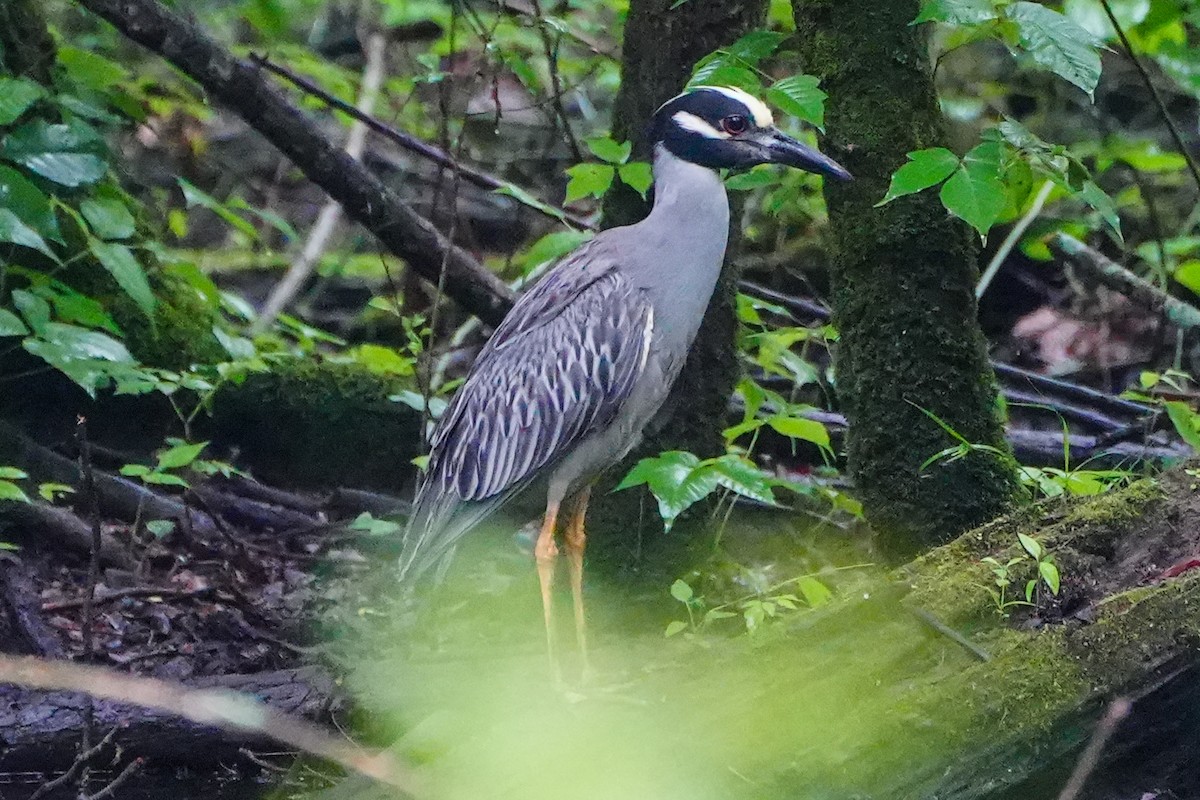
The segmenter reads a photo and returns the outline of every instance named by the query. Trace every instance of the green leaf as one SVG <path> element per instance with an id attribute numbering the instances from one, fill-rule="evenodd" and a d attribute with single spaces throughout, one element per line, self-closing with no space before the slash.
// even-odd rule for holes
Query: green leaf
<path id="1" fill-rule="evenodd" d="M 0 501 L 30 502 L 29 499 L 22 489 L 15 484 L 8 481 L 0 480 Z"/>
<path id="2" fill-rule="evenodd" d="M 122 290 L 126 292 L 144 314 L 152 319 L 156 303 L 156 299 L 141 265 L 127 246 L 89 237 L 89 249 L 104 268 L 110 273 Z"/>
<path id="3" fill-rule="evenodd" d="M 812 576 L 804 576 L 797 581 L 797 585 L 806 603 L 811 607 L 815 608 L 825 604 L 832 598 L 832 591 L 823 583 Z"/>
<path id="4" fill-rule="evenodd" d="M 125 204 L 114 197 L 87 198 L 80 205 L 80 210 L 95 235 L 104 240 L 125 239 L 131 237 L 135 232 L 135 221 Z"/>
<path id="5" fill-rule="evenodd" d="M 49 200 L 41 190 L 19 172 L 9 167 L 0 165 L 0 207 L 7 208 L 17 215 L 24 223 L 34 229 L 44 237 L 61 243 L 62 239 L 57 220 Z"/>
<path id="6" fill-rule="evenodd" d="M 142 476 L 142 480 L 148 484 L 174 486 L 185 488 L 189 488 L 190 484 L 182 478 L 174 474 L 152 471 Z"/>
<path id="7" fill-rule="evenodd" d="M 927 0 L 921 7 L 919 14 L 910 24 L 914 25 L 932 21 L 956 25 L 974 25 L 996 19 L 997 15 L 994 5 L 990 0 Z"/>
<path id="8" fill-rule="evenodd" d="M 663 636 L 668 638 L 676 635 L 686 630 L 688 626 L 687 623 L 679 620 L 674 620 L 667 625 Z"/>
<path id="9" fill-rule="evenodd" d="M 185 201 L 189 207 L 202 207 L 212 212 L 232 227 L 249 238 L 256 241 L 259 237 L 258 232 L 252 223 L 233 211 L 225 204 L 195 186 L 183 178 L 179 178 L 178 183 L 183 192 Z"/>
<path id="10" fill-rule="evenodd" d="M 875 207 L 881 206 L 899 197 L 918 192 L 938 184 L 950 176 L 961 165 L 958 156 L 946 148 L 939 147 L 910 152 L 907 156 L 909 161 L 898 169 L 893 176 L 888 190 L 884 197 Z"/>
<path id="11" fill-rule="evenodd" d="M 14 122 L 34 103 L 45 95 L 45 91 L 37 84 L 24 78 L 18 79 L 0 77 L 0 125 L 10 125 Z"/>
<path id="12" fill-rule="evenodd" d="M 799 74 L 776 81 L 767 91 L 767 99 L 785 113 L 822 129 L 824 122 L 824 102 L 828 96 L 819 87 L 819 79 L 811 75 Z"/>
<path id="13" fill-rule="evenodd" d="M 716 477 L 719 485 L 741 496 L 772 506 L 776 505 L 769 478 L 753 463 L 743 456 L 732 454 L 727 454 L 713 460 L 708 467 Z"/>
<path id="14" fill-rule="evenodd" d="M 1053 595 L 1058 596 L 1060 588 L 1060 575 L 1057 567 L 1052 561 L 1044 560 L 1039 562 L 1038 567 L 1039 573 Z"/>
<path id="15" fill-rule="evenodd" d="M 738 191 L 752 190 L 778 184 L 780 177 L 778 172 L 768 167 L 754 168 L 749 171 L 731 174 L 724 182 L 727 189 Z"/>
<path id="16" fill-rule="evenodd" d="M 1092 34 L 1064 15 L 1038 3 L 1022 0 L 1011 5 L 1005 15 L 1017 25 L 1020 44 L 1038 64 L 1084 90 L 1092 98 L 1101 73 L 1101 61 L 1096 48 L 1100 43 Z"/>
<path id="17" fill-rule="evenodd" d="M 28 478 L 28 474 L 22 470 L 11 466 L 0 466 L 0 479 L 15 480 L 22 480 Z"/>
<path id="18" fill-rule="evenodd" d="M 623 164 L 618 167 L 618 173 L 622 182 L 629 186 L 639 193 L 644 199 L 652 183 L 652 172 L 650 164 L 646 162 L 631 162 Z"/>
<path id="19" fill-rule="evenodd" d="M 94 183 L 103 178 L 107 170 L 107 162 L 98 154 L 104 150 L 103 140 L 97 132 L 84 123 L 51 125 L 42 120 L 37 120 L 13 130 L 0 144 L 0 155 L 59 185 L 73 187 Z"/>
<path id="20" fill-rule="evenodd" d="M 690 506 L 707 496 L 719 486 L 717 476 L 703 464 L 694 454 L 680 451 L 670 451 L 655 457 L 644 459 L 633 468 L 615 489 L 620 490 L 645 483 L 656 498 L 665 529 L 669 531 L 679 515 Z"/>
<path id="21" fill-rule="evenodd" d="M 493 191 L 497 194 L 511 197 L 522 204 L 565 222 L 566 218 L 562 210 L 543 202 L 525 190 L 513 184 L 504 184 Z"/>
<path id="22" fill-rule="evenodd" d="M 755 64 L 775 52 L 779 45 L 787 38 L 787 34 L 771 31 L 757 30 L 744 35 L 731 45 L 723 49 L 726 54 L 751 64 Z"/>
<path id="23" fill-rule="evenodd" d="M 1200 296 L 1200 260 L 1192 259 L 1179 264 L 1174 271 L 1173 276 L 1175 280 L 1196 294 Z"/>
<path id="24" fill-rule="evenodd" d="M 586 144 L 589 150 L 598 158 L 603 161 L 615 164 L 624 163 L 630 156 L 632 149 L 632 144 L 628 142 L 618 143 L 606 135 L 587 139 Z"/>
<path id="25" fill-rule="evenodd" d="M 152 470 L 148 466 L 141 464 L 125 464 L 119 470 L 120 474 L 130 477 L 140 477 L 148 474 Z"/>
<path id="26" fill-rule="evenodd" d="M 1040 560 L 1044 552 L 1042 545 L 1035 538 L 1023 533 L 1018 533 L 1018 538 L 1022 547 L 1030 556 L 1036 560 Z"/>
<path id="27" fill-rule="evenodd" d="M 780 415 L 775 415 L 767 419 L 767 424 L 777 432 L 787 437 L 811 442 L 825 449 L 829 449 L 831 444 L 828 432 L 824 425 L 817 421 L 794 416 Z"/>
<path id="28" fill-rule="evenodd" d="M 1184 441 L 1195 450 L 1200 452 L 1200 432 L 1197 428 L 1198 416 L 1185 401 L 1166 401 L 1164 405 L 1171 421 L 1179 434 Z"/>
<path id="29" fill-rule="evenodd" d="M 58 496 L 63 495 L 75 493 L 75 488 L 69 485 L 55 482 L 44 482 L 38 485 L 38 494 L 47 502 L 54 502 Z"/>
<path id="30" fill-rule="evenodd" d="M 158 455 L 158 468 L 165 470 L 174 469 L 186 466 L 193 462 L 209 443 L 205 442 L 191 444 L 185 443 L 175 445 Z"/>
<path id="31" fill-rule="evenodd" d="M 6 242 L 39 251 L 57 263 L 61 263 L 59 259 L 39 233 L 27 225 L 13 212 L 6 208 L 0 208 L 0 242 Z"/>
<path id="32" fill-rule="evenodd" d="M 701 59 L 688 83 L 689 88 L 703 85 L 718 86 L 732 86 L 756 94 L 761 91 L 761 81 L 757 73 L 746 67 L 729 63 L 727 58 L 718 54 Z"/>
<path id="33" fill-rule="evenodd" d="M 582 198 L 590 196 L 601 197 L 611 184 L 616 173 L 613 166 L 606 164 L 582 163 L 565 170 L 570 177 L 566 192 L 565 203 L 571 203 Z"/>
<path id="34" fill-rule="evenodd" d="M 1095 182 L 1089 180 L 1084 182 L 1082 189 L 1078 192 L 1078 196 L 1097 212 L 1114 233 L 1119 241 L 1124 242 L 1121 227 L 1121 221 L 1114 202 Z"/>
<path id="35" fill-rule="evenodd" d="M 999 176 L 1000 168 L 998 154 L 1001 145 L 995 142 L 983 142 L 965 156 L 961 165 L 943 186 L 940 195 L 943 205 L 952 213 L 972 225 L 983 239 L 1005 210 L 1008 200 L 1005 187 Z"/>
<path id="36" fill-rule="evenodd" d="M 82 85 L 101 91 L 106 91 L 129 78 L 127 70 L 115 62 L 92 51 L 67 46 L 59 48 L 57 55 L 58 60 L 73 80 Z"/>
<path id="37" fill-rule="evenodd" d="M 682 603 L 687 603 L 694 597 L 694 592 L 691 586 L 681 579 L 677 579 L 670 588 L 670 593 L 673 598 Z"/>
<path id="38" fill-rule="evenodd" d="M 22 321 L 13 313 L 5 309 L 0 309 L 0 337 L 9 336 L 17 336 L 26 335 L 29 331 Z"/>
<path id="39" fill-rule="evenodd" d="M 559 259 L 573 251 L 591 238 L 592 234 L 586 231 L 558 230 L 544 236 L 532 245 L 526 252 L 521 262 L 523 273 L 527 275 L 534 270 L 545 264 Z"/>
<path id="40" fill-rule="evenodd" d="M 50 320 L 51 311 L 49 303 L 42 298 L 26 290 L 12 290 L 11 297 L 13 302 L 28 325 L 35 333 L 39 333 L 45 329 Z"/>

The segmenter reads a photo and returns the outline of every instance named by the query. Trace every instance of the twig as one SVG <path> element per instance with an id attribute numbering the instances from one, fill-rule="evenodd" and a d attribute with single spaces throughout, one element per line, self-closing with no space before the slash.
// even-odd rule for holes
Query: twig
<path id="1" fill-rule="evenodd" d="M 274 286 L 251 330 L 255 334 L 266 330 L 280 313 L 292 303 L 326 248 L 342 217 L 341 203 L 331 199 L 322 208 L 298 258 L 294 260 L 282 279 Z M 363 72 L 357 108 L 365 117 L 372 113 L 385 73 L 387 39 L 382 33 L 373 33 L 368 40 L 366 48 L 366 62 Z M 355 161 L 361 160 L 366 141 L 367 125 L 356 117 L 346 138 L 345 151 Z"/>
<path id="2" fill-rule="evenodd" d="M 0 681 L 34 689 L 82 692 L 96 698 L 111 700 L 163 711 L 202 725 L 210 725 L 236 732 L 254 732 L 296 749 L 325 759 L 376 780 L 399 788 L 412 795 L 418 787 L 412 772 L 387 751 L 371 751 L 333 736 L 312 723 L 278 712 L 251 696 L 227 690 L 189 689 L 167 681 L 120 674 L 112 670 L 27 657 L 23 658 L 0 655 Z"/>
<path id="3" fill-rule="evenodd" d="M 579 162 L 583 161 L 583 155 L 574 134 L 562 100 L 561 80 L 558 71 L 558 59 L 556 45 L 552 42 L 539 0 L 530 0 L 535 18 L 535 24 L 542 42 L 551 84 L 553 107 L 560 122 L 565 140 L 575 161 Z"/>
<path id="4" fill-rule="evenodd" d="M 78 754 L 73 762 L 65 772 L 52 780 L 45 782 L 34 791 L 26 800 L 38 800 L 70 782 L 79 774 L 80 770 L 103 751 L 113 740 L 120 728 L 112 727 L 102 740 L 93 747 Z"/>
<path id="5" fill-rule="evenodd" d="M 330 141 L 315 123 L 270 82 L 256 65 L 237 58 L 189 21 L 152 0 L 79 0 L 79 4 L 109 21 L 127 37 L 164 57 L 203 87 L 209 95 L 230 108 L 280 150 L 317 185 L 342 204 L 347 214 L 373 233 L 386 248 L 427 279 L 435 281 L 445 252 L 450 251 L 446 291 L 467 311 L 497 325 L 513 302 L 514 293 L 496 276 L 461 248 L 453 247 L 430 222 L 419 215 L 376 176 Z"/>
<path id="6" fill-rule="evenodd" d="M 94 656 L 95 593 L 99 578 L 102 541 L 99 504 L 90 455 L 90 445 L 85 417 L 79 415 L 75 432 L 81 481 L 79 493 L 87 507 L 92 539 L 87 579 L 80 620 L 84 662 L 91 662 Z M 80 748 L 83 753 L 90 750 L 95 726 L 93 698 L 88 694 L 85 702 L 84 719 Z M 86 760 L 80 770 L 79 783 L 81 794 L 88 781 Z"/>
<path id="7" fill-rule="evenodd" d="M 95 606 L 127 598 L 138 597 L 162 597 L 174 599 L 181 599 L 203 597 L 214 593 L 215 589 L 211 587 L 184 590 L 168 587 L 127 587 L 96 594 L 90 598 L 90 602 Z M 54 612 L 78 607 L 89 602 L 89 597 L 46 602 L 41 605 L 41 610 L 45 612 Z"/>
<path id="8" fill-rule="evenodd" d="M 1100 720 L 1088 744 L 1085 748 L 1065 786 L 1058 796 L 1057 800 L 1074 800 L 1082 790 L 1086 781 L 1097 765 L 1105 745 L 1123 719 L 1128 716 L 1132 708 L 1130 700 L 1124 697 L 1118 697 L 1110 703 L 1104 715 Z"/>
<path id="9" fill-rule="evenodd" d="M 528 207 L 553 219 L 569 222 L 573 226 L 586 230 L 597 230 L 598 226 L 579 216 L 540 200 L 533 204 L 523 201 L 523 197 L 533 197 L 528 192 L 509 182 L 457 161 L 447 152 L 360 111 L 350 104 L 330 94 L 313 82 L 259 54 L 250 54 L 252 62 L 290 82 L 307 94 L 319 99 L 327 105 L 340 111 L 363 123 L 374 132 L 411 152 L 445 168 L 456 169 L 467 182 L 490 191 L 504 190 Z"/>
<path id="10" fill-rule="evenodd" d="M 983 272 L 976 287 L 976 298 L 981 298 L 1012 250 L 1028 228 L 1041 212 L 1054 186 L 1052 181 L 1046 180 L 1041 187 L 1032 204 L 1026 213 L 1010 231 Z"/>
<path id="11" fill-rule="evenodd" d="M 922 608 L 910 608 L 910 612 L 919 620 L 932 629 L 951 640 L 983 662 L 991 661 L 991 656 L 989 652 L 973 642 L 957 631 L 947 625 L 930 612 Z"/>
<path id="12" fill-rule="evenodd" d="M 1200 170 L 1171 115 L 1161 95 L 1142 62 L 1134 50 L 1125 32 L 1115 15 L 1108 0 L 1100 0 L 1102 7 L 1142 80 L 1149 90 L 1160 113 L 1180 154 L 1184 157 L 1190 172 L 1198 188 L 1200 188 Z"/>
<path id="13" fill-rule="evenodd" d="M 1161 309 L 1171 323 L 1184 330 L 1200 329 L 1200 309 L 1171 296 L 1162 290 L 1069 235 L 1060 232 L 1053 235 L 1049 241 L 1051 249 L 1085 272 L 1095 281 L 1150 309 Z"/>
<path id="14" fill-rule="evenodd" d="M 84 797 L 83 800 L 103 800 L 114 795 L 118 789 L 140 771 L 145 764 L 145 758 L 138 757 L 133 760 L 111 781 L 97 792 Z"/>

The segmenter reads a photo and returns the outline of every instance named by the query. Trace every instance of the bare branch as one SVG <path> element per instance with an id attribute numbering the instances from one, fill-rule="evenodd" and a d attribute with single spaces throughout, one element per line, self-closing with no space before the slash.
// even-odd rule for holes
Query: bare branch
<path id="1" fill-rule="evenodd" d="M 329 140 L 311 119 L 264 79 L 259 67 L 237 58 L 191 23 L 152 0 L 78 0 L 80 4 L 110 22 L 127 37 L 164 57 L 203 86 L 211 96 L 228 106 L 281 151 L 314 182 L 342 204 L 347 214 L 372 232 L 388 250 L 404 260 L 424 278 L 436 282 L 444 256 L 447 262 L 446 292 L 464 308 L 492 325 L 500 322 L 515 297 L 509 288 L 462 249 L 452 246 L 429 221 L 419 216 L 376 176 Z"/>
<path id="2" fill-rule="evenodd" d="M 250 696 L 226 690 L 203 689 L 195 690 L 161 680 L 125 675 L 104 668 L 84 666 L 29 657 L 24 658 L 0 655 L 0 682 L 49 691 L 78 691 L 95 698 L 111 700 L 163 711 L 202 725 L 210 725 L 237 732 L 255 732 L 301 751 L 326 759 L 348 769 L 413 794 L 417 783 L 410 771 L 388 752 L 367 750 L 341 737 L 335 737 L 312 723 L 280 713 Z"/>

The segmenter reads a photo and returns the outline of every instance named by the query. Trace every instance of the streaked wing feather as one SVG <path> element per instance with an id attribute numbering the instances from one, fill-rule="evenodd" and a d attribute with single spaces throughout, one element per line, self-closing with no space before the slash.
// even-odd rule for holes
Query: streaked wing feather
<path id="1" fill-rule="evenodd" d="M 417 575 L 438 561 L 475 524 L 565 455 L 588 433 L 606 426 L 618 412 L 644 368 L 653 316 L 649 301 L 603 258 L 585 248 L 560 265 L 519 301 L 482 350 L 468 378 L 449 405 L 433 437 L 429 465 L 415 502 L 401 563 L 406 574 Z"/>

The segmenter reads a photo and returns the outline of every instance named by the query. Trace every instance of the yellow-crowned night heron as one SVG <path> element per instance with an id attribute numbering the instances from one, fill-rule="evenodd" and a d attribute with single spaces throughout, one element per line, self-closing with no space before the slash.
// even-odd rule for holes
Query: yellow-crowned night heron
<path id="1" fill-rule="evenodd" d="M 640 223 L 604 231 L 565 258 L 519 300 L 489 340 L 434 431 L 428 467 L 418 491 L 401 558 L 402 578 L 412 579 L 451 555 L 459 539 L 490 513 L 536 481 L 547 486 L 546 514 L 535 548 L 548 636 L 551 629 L 551 589 L 557 546 L 553 537 L 561 505 L 568 502 L 571 514 L 565 533 L 580 646 L 585 653 L 582 583 L 584 520 L 591 486 L 598 474 L 628 453 L 665 400 L 694 339 L 717 280 L 727 245 L 729 205 L 718 169 L 778 163 L 845 180 L 851 175 L 833 160 L 776 130 L 769 108 L 746 92 L 726 87 L 696 87 L 666 102 L 655 113 L 650 130 L 654 154 L 654 196 L 652 212 Z"/>

